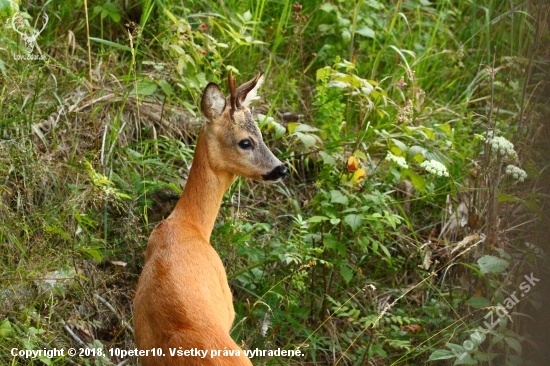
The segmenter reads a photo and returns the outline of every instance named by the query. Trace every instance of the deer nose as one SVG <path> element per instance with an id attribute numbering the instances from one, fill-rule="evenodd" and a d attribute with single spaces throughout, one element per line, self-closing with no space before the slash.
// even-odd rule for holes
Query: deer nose
<path id="1" fill-rule="evenodd" d="M 261 176 L 265 180 L 273 181 L 281 179 L 285 177 L 287 173 L 287 169 L 284 165 L 280 165 L 276 167 L 270 172 L 267 174 Z"/>

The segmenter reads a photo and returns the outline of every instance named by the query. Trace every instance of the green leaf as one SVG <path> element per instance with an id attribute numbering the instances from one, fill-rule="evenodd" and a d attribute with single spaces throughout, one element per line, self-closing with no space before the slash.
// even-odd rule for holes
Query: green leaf
<path id="1" fill-rule="evenodd" d="M 356 30 L 356 33 L 362 36 L 370 38 L 375 38 L 375 32 L 370 27 L 366 26 L 362 26 Z"/>
<path id="2" fill-rule="evenodd" d="M 337 8 L 332 4 L 328 2 L 327 3 L 323 3 L 320 7 L 320 10 L 322 10 L 326 12 L 331 12 L 337 10 Z"/>
<path id="3" fill-rule="evenodd" d="M 98 262 L 101 262 L 103 258 L 99 250 L 95 248 L 89 247 L 80 247 L 79 250 L 87 254 Z"/>
<path id="4" fill-rule="evenodd" d="M 329 220 L 329 217 L 323 216 L 313 216 L 307 220 L 311 223 L 316 223 L 321 222 L 327 220 Z"/>
<path id="5" fill-rule="evenodd" d="M 244 18 L 245 22 L 249 22 L 252 18 L 252 12 L 251 14 L 250 10 L 247 10 L 243 15 L 243 20 Z"/>
<path id="6" fill-rule="evenodd" d="M 385 255 L 389 258 L 391 258 L 391 255 L 389 251 L 386 246 L 381 243 L 379 243 L 380 248 L 381 248 Z"/>
<path id="7" fill-rule="evenodd" d="M 347 196 L 343 194 L 340 190 L 332 190 L 330 191 L 331 199 L 330 203 L 340 203 L 346 205 L 348 204 L 349 200 Z"/>
<path id="8" fill-rule="evenodd" d="M 110 17 L 113 21 L 117 23 L 121 21 L 121 17 L 118 6 L 116 3 L 107 2 L 100 6 L 101 10 L 101 19 L 105 19 L 106 17 Z M 97 5 L 94 9 L 94 14 L 96 11 Z"/>
<path id="9" fill-rule="evenodd" d="M 354 272 L 352 269 L 347 266 L 342 264 L 340 267 L 340 273 L 347 284 L 352 279 Z"/>
<path id="10" fill-rule="evenodd" d="M 345 28 L 344 27 L 341 31 L 341 37 L 344 44 L 349 44 L 349 43 L 351 40 L 351 34 L 349 30 Z"/>
<path id="11" fill-rule="evenodd" d="M 429 356 L 428 361 L 432 361 L 439 360 L 454 358 L 456 357 L 451 350 L 436 350 Z"/>
<path id="12" fill-rule="evenodd" d="M 20 1 L 12 0 L 0 0 L 0 19 L 7 18 L 12 16 L 19 10 L 18 3 Z"/>
<path id="13" fill-rule="evenodd" d="M 131 53 L 132 49 L 130 47 L 113 42 L 106 40 L 98 38 L 93 37 L 89 37 L 90 40 L 95 42 L 103 44 L 107 46 L 115 48 L 121 50 L 126 51 L 130 51 Z"/>
<path id="14" fill-rule="evenodd" d="M 166 96 L 170 96 L 173 95 L 174 92 L 172 86 L 166 81 L 162 79 L 158 81 L 159 85 Z"/>
<path id="15" fill-rule="evenodd" d="M 472 355 L 473 354 L 475 359 L 479 361 L 483 361 L 487 362 L 491 361 L 496 357 L 499 355 L 494 353 L 489 353 L 477 351 L 472 351 Z"/>
<path id="16" fill-rule="evenodd" d="M 4 338 L 11 334 L 13 331 L 13 327 L 12 329 L 11 324 L 8 318 L 5 318 L 0 324 L 0 338 Z"/>
<path id="17" fill-rule="evenodd" d="M 478 363 L 478 361 L 472 358 L 470 354 L 468 353 L 466 353 L 461 359 L 457 358 L 453 364 L 454 365 L 477 365 Z"/>
<path id="18" fill-rule="evenodd" d="M 517 339 L 506 336 L 504 339 L 508 346 L 513 349 L 520 355 L 521 355 L 522 351 L 522 347 L 520 343 Z"/>
<path id="19" fill-rule="evenodd" d="M 310 134 L 306 134 L 299 132 L 295 132 L 293 135 L 297 137 L 304 145 L 307 149 L 308 148 L 315 146 L 318 141 L 318 140 L 317 136 Z"/>
<path id="20" fill-rule="evenodd" d="M 295 124 L 294 128 L 292 132 L 315 132 L 319 131 L 319 129 L 315 127 L 305 124 L 299 123 L 295 123 Z"/>
<path id="21" fill-rule="evenodd" d="M 450 125 L 451 124 L 438 124 L 436 125 L 440 130 L 444 131 L 449 137 L 451 135 L 452 129 Z"/>
<path id="22" fill-rule="evenodd" d="M 420 163 L 421 162 L 424 160 L 423 154 L 426 149 L 420 146 L 415 145 L 410 147 L 407 152 L 407 157 L 408 155 L 409 159 L 414 159 L 418 162 Z M 420 155 L 421 156 L 417 158 L 418 155 Z M 420 161 L 418 160 L 421 159 Z"/>
<path id="23" fill-rule="evenodd" d="M 150 95 L 155 93 L 157 89 L 157 85 L 155 82 L 148 80 L 142 80 L 144 81 L 140 81 L 137 83 L 136 92 L 137 95 Z"/>
<path id="24" fill-rule="evenodd" d="M 424 189 L 426 183 L 425 182 L 424 178 L 410 169 L 402 169 L 401 172 L 402 177 L 409 179 L 413 186 L 416 190 L 420 190 Z"/>
<path id="25" fill-rule="evenodd" d="M 274 137 L 277 139 L 281 137 L 285 134 L 286 130 L 286 129 L 283 125 L 279 123 L 274 120 L 270 120 L 268 123 L 268 129 L 274 129 L 275 133 L 274 132 Z"/>
<path id="26" fill-rule="evenodd" d="M 479 265 L 480 269 L 483 274 L 491 274 L 489 273 L 497 274 L 502 272 L 509 267 L 509 262 L 505 260 L 498 257 L 489 255 L 486 255 L 478 259 L 477 264 Z"/>
<path id="27" fill-rule="evenodd" d="M 392 142 L 397 146 L 402 153 L 406 153 L 408 150 L 407 146 L 404 143 L 397 139 L 393 138 L 392 137 Z M 401 153 L 400 155 L 397 156 L 401 156 Z M 393 153 L 393 150 L 392 151 Z"/>
<path id="28" fill-rule="evenodd" d="M 503 193 L 500 193 L 498 196 L 498 202 L 523 202 L 523 200 L 515 196 Z"/>
<path id="29" fill-rule="evenodd" d="M 319 154 L 322 158 L 323 159 L 323 163 L 328 165 L 333 166 L 337 164 L 336 160 L 333 156 L 329 154 L 324 151 L 320 151 Z"/>
<path id="30" fill-rule="evenodd" d="M 361 226 L 363 219 L 363 215 L 359 214 L 350 214 L 346 216 L 345 215 L 344 221 L 349 225 L 352 230 L 352 232 L 356 232 L 359 227 Z"/>
<path id="31" fill-rule="evenodd" d="M 465 304 L 472 307 L 476 309 L 479 309 L 487 307 L 491 305 L 490 301 L 484 297 L 473 297 L 471 298 L 465 302 Z"/>
<path id="32" fill-rule="evenodd" d="M 464 347 L 460 345 L 448 342 L 447 344 L 446 342 L 446 347 L 450 348 L 450 349 L 455 351 L 460 354 L 464 353 L 465 351 Z"/>

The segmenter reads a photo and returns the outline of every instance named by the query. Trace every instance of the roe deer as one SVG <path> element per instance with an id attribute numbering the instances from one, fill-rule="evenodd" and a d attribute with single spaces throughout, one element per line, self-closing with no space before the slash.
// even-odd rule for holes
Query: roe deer
<path id="1" fill-rule="evenodd" d="M 154 349 L 141 359 L 142 365 L 253 365 L 230 336 L 230 329 L 234 320 L 234 308 L 225 270 L 220 257 L 209 242 L 211 234 L 224 194 L 237 175 L 249 178 L 276 181 L 286 176 L 287 169 L 266 146 L 248 108 L 263 80 L 262 73 L 235 90 L 235 82 L 230 71 L 228 78 L 230 96 L 226 98 L 217 84 L 209 82 L 202 97 L 201 109 L 206 121 L 198 137 L 193 162 L 184 191 L 171 215 L 157 225 L 149 238 L 145 262 L 138 284 L 134 305 L 134 319 L 137 348 L 144 351 Z M 242 356 L 223 356 L 211 357 L 210 350 L 231 351 Z M 188 352 L 183 356 L 178 356 L 178 352 Z M 163 354 L 159 356 L 159 348 Z"/>

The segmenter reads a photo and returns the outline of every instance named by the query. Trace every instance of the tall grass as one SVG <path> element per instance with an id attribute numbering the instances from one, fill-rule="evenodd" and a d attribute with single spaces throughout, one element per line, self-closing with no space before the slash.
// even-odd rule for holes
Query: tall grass
<path id="1" fill-rule="evenodd" d="M 5 26 L 0 34 L 0 304 L 0 364 L 119 364 L 125 361 L 116 355 L 29 360 L 12 357 L 9 350 L 77 347 L 133 349 L 131 304 L 148 236 L 157 222 L 168 215 L 184 185 L 200 120 L 197 103 L 208 80 L 222 83 L 230 67 L 242 82 L 259 70 L 268 72 L 255 113 L 269 145 L 289 166 L 293 175 L 280 186 L 237 180 L 226 196 L 211 240 L 226 265 L 238 313 L 232 335 L 247 349 L 302 349 L 302 358 L 263 357 L 252 360 L 259 365 L 459 364 L 459 354 L 471 364 L 523 364 L 542 357 L 529 340 L 530 321 L 520 316 L 537 305 L 538 284 L 474 349 L 467 349 L 473 331 L 483 325 L 484 317 L 518 288 L 525 273 L 544 277 L 545 249 L 531 234 L 548 200 L 541 190 L 548 162 L 533 149 L 542 131 L 540 116 L 547 112 L 542 102 L 547 85 L 548 55 L 540 44 L 547 38 L 548 7 L 542 2 L 458 1 L 339 2 L 243 1 L 205 2 L 141 1 L 136 4 L 90 0 L 82 2 L 19 3 L 19 10 L 28 13 L 27 23 L 11 10 L 0 13 Z M 26 55 L 23 39 L 10 26 L 14 13 L 20 27 L 30 33 L 41 10 L 49 15 L 49 25 L 38 38 L 34 54 L 46 56 L 46 61 L 14 60 L 13 55 Z M 517 158 L 491 150 L 496 135 L 514 142 Z M 527 173 L 524 183 L 505 173 L 508 165 L 517 165 Z M 431 174 L 427 164 L 434 160 L 447 168 L 448 176 Z"/>

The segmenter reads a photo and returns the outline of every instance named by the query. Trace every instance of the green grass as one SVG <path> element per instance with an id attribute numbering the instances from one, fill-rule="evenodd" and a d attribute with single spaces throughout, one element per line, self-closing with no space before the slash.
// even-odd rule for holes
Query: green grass
<path id="1" fill-rule="evenodd" d="M 528 329 L 538 321 L 526 318 L 542 300 L 540 286 L 535 286 L 499 325 L 469 349 L 473 331 L 484 326 L 485 316 L 519 287 L 526 273 L 544 278 L 547 246 L 537 236 L 543 229 L 548 164 L 543 115 L 547 115 L 548 52 L 542 46 L 550 37 L 543 25 L 550 12 L 544 2 L 498 1 L 345 1 L 295 3 L 290 1 L 143 1 L 125 8 L 126 2 L 88 1 L 87 19 L 84 2 L 19 3 L 19 10 L 28 13 L 28 24 L 16 23 L 30 34 L 41 11 L 48 13 L 49 23 L 36 40 L 35 55 L 45 55 L 46 61 L 15 60 L 13 55 L 27 55 L 22 37 L 11 28 L 12 11 L 0 12 L 3 27 L 0 42 L 0 305 L 0 364 L 115 365 L 125 361 L 115 355 L 27 360 L 10 356 L 11 348 L 32 349 L 81 347 L 133 349 L 132 300 L 148 237 L 155 224 L 169 213 L 184 186 L 201 117 L 197 106 L 207 81 L 223 83 L 230 68 L 240 83 L 261 70 L 268 74 L 255 110 L 267 144 L 293 171 L 283 184 L 267 185 L 240 179 L 227 192 L 212 238 L 229 274 L 237 316 L 232 335 L 245 349 L 299 349 L 306 355 L 300 358 L 262 357 L 252 361 L 259 365 L 368 365 L 451 365 L 467 350 L 464 360 L 476 365 L 519 365 L 545 358 Z M 518 158 L 491 150 L 493 136 L 502 136 L 513 143 Z M 435 176 L 424 166 L 432 160 L 444 164 L 449 176 Z M 528 179 L 521 183 L 505 172 L 510 164 L 525 170 Z"/>

